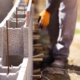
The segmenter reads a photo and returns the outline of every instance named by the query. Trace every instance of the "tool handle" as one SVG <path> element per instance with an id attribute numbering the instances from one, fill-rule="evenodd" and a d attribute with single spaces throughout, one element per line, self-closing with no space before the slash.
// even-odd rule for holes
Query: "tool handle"
<path id="1" fill-rule="evenodd" d="M 39 16 L 38 20 L 39 28 L 43 29 L 43 26 L 41 24 L 41 17 Z"/>

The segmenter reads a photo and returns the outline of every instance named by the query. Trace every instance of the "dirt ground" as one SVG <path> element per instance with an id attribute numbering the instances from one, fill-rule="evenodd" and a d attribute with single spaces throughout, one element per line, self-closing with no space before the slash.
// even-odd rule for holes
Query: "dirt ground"
<path id="1" fill-rule="evenodd" d="M 48 71 L 52 73 L 48 73 L 47 74 L 47 70 L 44 75 L 45 77 L 46 75 L 45 79 L 41 79 L 44 80 L 80 80 L 80 34 L 76 34 L 74 37 L 73 41 L 70 47 L 70 54 L 68 58 L 69 62 L 68 60 L 68 65 L 66 65 L 65 69 L 56 69 L 58 70 L 54 69 L 47 69 L 50 70 Z M 58 73 L 56 73 L 57 71 Z M 60 72 L 61 73 L 59 73 L 59 72 Z"/>
<path id="2" fill-rule="evenodd" d="M 69 62 L 67 62 L 71 65 L 74 65 L 74 69 L 75 71 L 77 67 L 79 69 L 78 72 L 80 69 L 80 34 L 77 35 L 75 35 L 72 43 L 70 49 L 70 54 L 68 60 L 69 58 Z M 80 75 L 75 73 L 69 73 L 70 77 L 70 80 L 80 80 Z"/>
<path id="3" fill-rule="evenodd" d="M 45 77 L 39 80 L 80 80 L 80 34 L 75 34 L 73 41 L 70 47 L 70 53 L 68 59 L 68 66 L 67 64 L 64 70 L 62 69 L 57 69 L 59 70 L 54 69 L 50 69 L 49 67 L 49 72 L 50 72 L 52 73 L 45 72 L 43 77 Z M 42 35 L 44 36 L 41 38 L 42 40 L 43 45 L 45 45 L 45 47 L 49 45 L 45 43 L 49 43 L 49 37 L 46 36 L 48 35 L 44 35 L 43 34 L 47 34 L 46 33 L 44 29 L 42 32 Z M 41 10 L 39 9 L 41 12 L 42 9 L 40 5 Z M 61 73 L 56 73 L 56 72 L 60 72 Z M 39 8 L 39 4 L 38 7 Z M 46 51 L 45 52 L 46 54 Z"/>
<path id="4" fill-rule="evenodd" d="M 79 64 L 80 58 L 80 34 L 76 34 L 74 37 L 73 41 L 71 45 L 70 50 L 69 60 L 69 64 L 73 64 L 79 66 L 80 66 L 80 62 Z"/>

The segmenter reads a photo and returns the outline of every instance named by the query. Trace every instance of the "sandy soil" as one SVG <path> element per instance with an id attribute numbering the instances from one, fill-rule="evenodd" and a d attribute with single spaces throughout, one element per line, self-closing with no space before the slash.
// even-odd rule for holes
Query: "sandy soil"
<path id="1" fill-rule="evenodd" d="M 74 70 L 76 70 L 75 66 L 76 67 L 78 67 L 80 71 L 80 34 L 77 35 L 75 35 L 72 43 L 70 49 L 70 54 L 68 60 L 69 58 L 69 63 L 70 65 L 74 65 L 75 67 L 74 66 Z M 80 80 L 80 75 L 75 73 L 69 73 L 70 77 L 70 80 Z"/>
<path id="2" fill-rule="evenodd" d="M 69 64 L 74 64 L 75 65 L 80 66 L 80 62 L 79 64 L 80 60 L 80 34 L 76 35 L 75 35 L 72 43 L 70 49 L 69 62 Z"/>

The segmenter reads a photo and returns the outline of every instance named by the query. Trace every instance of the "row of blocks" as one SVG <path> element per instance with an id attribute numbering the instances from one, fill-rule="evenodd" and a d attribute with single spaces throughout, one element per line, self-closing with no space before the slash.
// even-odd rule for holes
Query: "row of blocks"
<path id="1" fill-rule="evenodd" d="M 24 16 L 25 14 L 24 14 L 24 11 L 25 11 L 26 14 L 26 11 L 25 10 L 26 10 L 26 4 L 19 4 L 22 5 L 22 6 L 18 6 L 18 8 L 22 8 L 17 11 L 20 14 L 17 14 L 18 17 L 18 22 L 17 23 L 18 23 L 18 28 L 16 28 L 16 13 L 14 12 L 14 14 L 12 15 L 12 17 L 10 18 L 10 20 L 8 20 L 8 24 L 10 25 L 8 26 L 8 38 L 9 38 L 9 55 L 25 55 L 25 56 L 28 56 L 28 28 L 23 25 L 25 24 L 25 20 L 27 20 L 25 19 L 25 16 Z M 6 45 L 7 44 L 7 41 L 6 41 L 6 26 L 5 27 L 0 27 L 0 56 L 2 56 L 8 53 L 6 53 L 7 52 L 7 45 Z M 23 10 L 23 12 L 19 11 L 19 10 Z M 24 7 L 25 7 L 25 10 L 24 10 Z M 23 6 L 23 5 L 25 5 Z M 21 13 L 23 13 L 21 14 Z"/>

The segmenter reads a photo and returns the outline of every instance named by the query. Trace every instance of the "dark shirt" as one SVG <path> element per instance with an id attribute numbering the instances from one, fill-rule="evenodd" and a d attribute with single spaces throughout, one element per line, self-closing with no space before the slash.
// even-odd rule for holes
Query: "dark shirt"
<path id="1" fill-rule="evenodd" d="M 51 15 L 54 11 L 56 6 L 57 7 L 58 6 L 61 0 L 51 0 L 50 4 L 47 6 L 46 11 L 48 11 Z"/>

